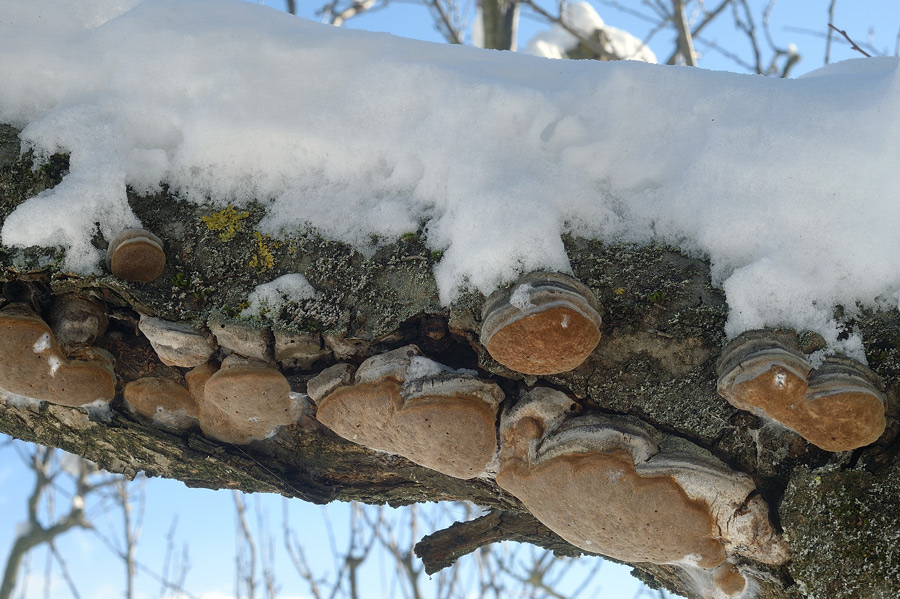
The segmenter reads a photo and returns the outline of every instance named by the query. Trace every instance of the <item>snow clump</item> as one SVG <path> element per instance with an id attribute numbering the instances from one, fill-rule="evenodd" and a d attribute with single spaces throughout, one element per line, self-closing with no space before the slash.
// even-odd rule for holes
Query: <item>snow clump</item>
<path id="1" fill-rule="evenodd" d="M 567 6 L 564 21 L 568 26 L 587 39 L 591 39 L 596 32 L 602 31 L 605 37 L 604 51 L 621 59 L 657 63 L 657 59 L 653 51 L 639 39 L 626 31 L 606 25 L 593 7 L 586 2 L 576 2 Z M 554 24 L 547 30 L 536 34 L 528 43 L 524 52 L 532 55 L 558 59 L 567 57 L 568 53 L 578 47 L 580 40 L 568 30 L 560 24 Z"/>
<path id="2" fill-rule="evenodd" d="M 296 273 L 281 276 L 268 283 L 258 285 L 248 296 L 249 305 L 242 311 L 242 316 L 248 317 L 261 315 L 265 309 L 278 313 L 288 302 L 315 298 L 317 292 L 303 275 Z"/>

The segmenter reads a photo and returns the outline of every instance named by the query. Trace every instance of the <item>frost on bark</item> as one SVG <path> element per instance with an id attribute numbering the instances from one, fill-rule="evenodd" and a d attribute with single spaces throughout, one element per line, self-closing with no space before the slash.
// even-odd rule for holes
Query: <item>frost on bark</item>
<path id="1" fill-rule="evenodd" d="M 427 535 L 416 549 L 430 573 L 484 544 L 507 539 L 532 543 L 570 556 L 582 553 L 530 516 L 520 502 L 486 478 L 459 480 L 344 440 L 317 422 L 312 407 L 269 439 L 236 446 L 206 437 L 197 428 L 172 433 L 128 412 L 121 397 L 124 383 L 149 375 L 183 382 L 184 369 L 163 365 L 137 325 L 142 314 L 205 329 L 212 323 L 249 324 L 262 331 L 264 351 L 272 351 L 273 330 L 289 331 L 319 342 L 322 355 L 281 367 L 294 391 L 303 392 L 311 376 L 340 360 L 357 365 L 367 356 L 415 343 L 427 357 L 452 367 L 472 369 L 501 386 L 508 404 L 536 382 L 565 392 L 589 412 L 633 417 L 672 438 L 686 440 L 711 452 L 734 470 L 748 474 L 791 550 L 792 560 L 782 567 L 746 561 L 739 565 L 753 570 L 759 597 L 897 597 L 900 593 L 900 469 L 897 416 L 900 375 L 900 316 L 896 311 L 864 312 L 851 323 L 863 333 L 869 365 L 884 380 L 889 426 L 877 443 L 851 452 L 828 453 L 746 412 L 736 410 L 716 393 L 716 362 L 724 342 L 725 303 L 721 292 L 710 284 L 708 263 L 666 246 L 634 247 L 573 238 L 565 240 L 575 277 L 595 293 L 602 307 L 601 342 L 585 363 L 570 372 L 540 377 L 518 374 L 493 361 L 478 341 L 484 297 L 472 292 L 449 307 L 440 306 L 431 268 L 441 257 L 426 246 L 419 230 L 395 240 L 373 240 L 370 257 L 304 230 L 286 239 L 267 238 L 254 228 L 263 214 L 260 206 L 242 207 L 222 216 L 221 206 L 195 205 L 162 192 L 152 197 L 129 196 L 134 213 L 164 242 L 167 262 L 163 276 L 148 284 L 128 284 L 109 275 L 79 276 L 59 270 L 60 253 L 51 249 L 0 247 L 2 302 L 26 301 L 46 316 L 54 296 L 73 292 L 102 300 L 111 321 L 106 334 L 94 343 L 114 355 L 117 389 L 111 412 L 98 413 L 46 403 L 0 402 L 0 431 L 15 437 L 61 448 L 94 461 L 107 471 L 174 478 L 190 486 L 276 493 L 318 503 L 353 500 L 394 505 L 443 500 L 468 500 L 492 511 L 487 516 Z M 58 183 L 67 170 L 67 157 L 57 155 L 35 170 L 30 155 L 20 156 L 16 130 L 0 126 L 0 223 L 22 201 Z M 315 298 L 298 301 L 251 323 L 238 314 L 255 287 L 288 273 L 302 273 L 317 291 Z M 697 597 L 674 567 L 635 562 L 636 575 L 647 583 Z M 816 341 L 801 331 L 795 333 L 801 346 Z M 97 234 L 95 244 L 104 250 L 109 241 Z"/>

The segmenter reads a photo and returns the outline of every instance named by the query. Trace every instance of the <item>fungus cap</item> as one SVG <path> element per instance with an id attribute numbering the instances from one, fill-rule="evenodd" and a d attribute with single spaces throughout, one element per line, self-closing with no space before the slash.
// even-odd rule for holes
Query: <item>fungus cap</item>
<path id="1" fill-rule="evenodd" d="M 62 346 L 85 345 L 91 345 L 105 332 L 108 325 L 108 319 L 104 303 L 100 300 L 79 294 L 68 293 L 55 297 L 48 318 L 49 324 L 58 343 Z"/>
<path id="2" fill-rule="evenodd" d="M 207 379 L 203 388 L 203 401 L 200 405 L 200 425 L 205 434 L 219 440 L 236 444 L 245 444 L 271 437 L 280 427 L 294 423 L 298 417 L 298 408 L 292 396 L 289 382 L 278 370 L 260 362 L 229 358 L 222 362 L 222 367 Z"/>
<path id="3" fill-rule="evenodd" d="M 318 405 L 320 401 L 339 387 L 351 384 L 355 370 L 352 365 L 344 363 L 339 363 L 323 370 L 307 382 L 307 395 Z"/>
<path id="4" fill-rule="evenodd" d="M 718 392 L 734 406 L 773 420 L 794 431 L 811 443 L 827 451 L 847 451 L 871 444 L 879 438 L 886 428 L 885 399 L 877 376 L 859 362 L 836 356 L 828 357 L 819 368 L 812 370 L 812 366 L 789 341 L 773 336 L 766 339 L 767 331 L 753 331 L 737 337 L 723 349 L 719 369 Z"/>
<path id="5" fill-rule="evenodd" d="M 219 346 L 241 356 L 267 362 L 274 362 L 271 349 L 272 333 L 267 329 L 251 327 L 246 325 L 226 322 L 219 318 L 213 318 L 208 321 L 209 328 Z"/>
<path id="6" fill-rule="evenodd" d="M 767 505 L 761 497 L 755 494 L 756 487 L 752 479 L 744 473 L 735 471 L 709 453 L 691 444 L 692 451 L 669 451 L 664 449 L 647 461 L 636 465 L 637 474 L 644 477 L 656 477 L 671 476 L 691 499 L 706 503 L 716 525 L 727 554 L 738 554 L 770 565 L 781 565 L 790 559 L 790 549 L 771 524 Z"/>
<path id="7" fill-rule="evenodd" d="M 663 436 L 637 420 L 593 414 L 574 414 L 568 404 L 572 402 L 561 391 L 537 388 L 523 395 L 515 407 L 505 412 L 501 419 L 501 451 L 497 485 L 520 499 L 535 517 L 568 541 L 582 549 L 629 561 L 690 564 L 706 569 L 718 566 L 729 553 L 738 553 L 770 563 L 784 563 L 789 553 L 769 522 L 767 508 L 761 499 L 749 509 L 755 487 L 750 477 L 734 471 L 702 449 L 686 441 Z M 737 586 L 732 576 L 728 583 Z"/>
<path id="8" fill-rule="evenodd" d="M 691 500 L 671 477 L 642 477 L 636 473 L 631 455 L 626 449 L 601 452 L 561 454 L 531 467 L 514 460 L 502 460 L 496 484 L 518 498 L 537 519 L 572 544 L 584 550 L 629 562 L 674 563 L 688 558 L 704 568 L 715 567 L 725 560 L 724 548 L 716 533 L 715 523 L 703 501 Z"/>
<path id="9" fill-rule="evenodd" d="M 297 368 L 303 370 L 309 370 L 315 362 L 331 354 L 333 350 L 325 346 L 320 334 L 303 334 L 274 330 L 274 359 L 283 368 Z"/>
<path id="10" fill-rule="evenodd" d="M 162 240 L 152 233 L 143 229 L 125 229 L 113 238 L 108 247 L 106 260 L 107 266 L 111 273 L 119 279 L 132 282 L 147 283 L 156 279 L 161 276 L 165 268 L 166 260 Z"/>
<path id="11" fill-rule="evenodd" d="M 468 374 L 452 372 L 444 367 L 438 373 L 405 381 L 413 357 L 418 357 L 418 348 L 408 346 L 367 359 L 357 371 L 353 386 L 340 386 L 318 402 L 317 420 L 344 438 L 370 448 L 402 456 L 420 465 L 457 478 L 468 479 L 482 474 L 496 454 L 496 413 L 504 395 L 497 385 Z"/>
<path id="12" fill-rule="evenodd" d="M 554 374 L 571 370 L 582 364 L 599 343 L 601 318 L 596 297 L 588 288 L 570 276 L 554 273 L 539 272 L 530 274 L 520 279 L 512 288 L 495 294 L 484 305 L 480 341 L 494 360 L 513 370 L 524 374 L 539 375 Z"/>
<path id="13" fill-rule="evenodd" d="M 50 328 L 34 311 L 22 304 L 11 304 L 0 310 L 0 387 L 18 396 L 73 407 L 87 406 L 98 401 L 105 402 L 112 400 L 115 394 L 116 379 L 111 356 L 101 350 L 84 351 L 70 360 L 63 352 L 56 341 Z"/>
<path id="14" fill-rule="evenodd" d="M 206 363 L 216 350 L 216 346 L 211 335 L 197 331 L 188 325 L 145 315 L 140 316 L 139 329 L 147 338 L 160 359 L 165 365 L 192 368 Z"/>
<path id="15" fill-rule="evenodd" d="M 136 413 L 164 427 L 176 430 L 184 430 L 197 423 L 199 412 L 197 405 L 189 390 L 175 381 L 167 378 L 157 377 L 145 377 L 130 382 L 125 386 L 123 395 L 126 402 Z"/>

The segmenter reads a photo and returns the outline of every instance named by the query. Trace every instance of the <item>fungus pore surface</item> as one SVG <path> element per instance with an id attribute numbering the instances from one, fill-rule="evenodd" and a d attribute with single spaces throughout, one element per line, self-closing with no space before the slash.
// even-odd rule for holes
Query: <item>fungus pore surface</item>
<path id="1" fill-rule="evenodd" d="M 526 275 L 510 289 L 492 296 L 484 306 L 481 342 L 495 360 L 511 369 L 525 374 L 546 375 L 568 371 L 578 367 L 593 351 L 600 339 L 599 327 L 601 320 L 597 300 L 590 290 L 572 277 L 556 273 L 541 273 Z"/>
<path id="2" fill-rule="evenodd" d="M 0 385 L 5 391 L 24 397 L 72 407 L 85 406 L 99 401 L 108 402 L 114 398 L 116 380 L 111 357 L 100 349 L 86 348 L 79 352 L 83 359 L 69 360 L 58 344 L 49 326 L 33 311 L 23 304 L 11 304 L 0 310 Z"/>
<path id="3" fill-rule="evenodd" d="M 405 380 L 413 358 L 419 353 L 415 346 L 408 346 L 366 360 L 356 373 L 354 385 L 338 387 L 318 402 L 317 420 L 344 438 L 373 449 L 400 455 L 418 464 L 457 478 L 468 479 L 481 475 L 496 455 L 496 412 L 503 395 L 497 385 L 468 374 L 455 372 L 432 362 L 435 368 L 426 375 L 415 379 Z"/>
<path id="4" fill-rule="evenodd" d="M 156 279 L 161 276 L 165 268 L 166 258 L 161 239 L 152 233 L 143 229 L 125 229 L 113 238 L 108 247 L 106 260 L 108 268 L 113 275 L 119 279 L 132 282 L 147 283 Z"/>
<path id="5" fill-rule="evenodd" d="M 718 392 L 734 406 L 773 420 L 794 431 L 811 443 L 827 451 L 847 451 L 871 444 L 881 436 L 886 426 L 885 399 L 879 389 L 880 383 L 876 375 L 855 360 L 838 356 L 830 356 L 815 370 L 799 350 L 783 336 L 775 336 L 766 331 L 752 331 L 739 336 L 724 348 L 719 366 Z"/>

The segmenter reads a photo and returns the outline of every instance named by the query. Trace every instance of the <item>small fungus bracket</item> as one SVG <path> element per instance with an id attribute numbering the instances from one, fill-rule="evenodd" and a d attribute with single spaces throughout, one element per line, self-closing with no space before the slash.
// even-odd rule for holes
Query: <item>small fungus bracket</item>
<path id="1" fill-rule="evenodd" d="M 791 338 L 764 330 L 745 332 L 723 348 L 718 367 L 719 377 L 717 387 L 719 394 L 735 407 L 774 421 L 794 431 L 811 443 L 824 450 L 835 452 L 853 450 L 873 443 L 882 435 L 886 426 L 885 409 L 886 401 L 879 378 L 865 366 L 854 360 L 840 356 L 830 356 L 815 370 Z"/>

